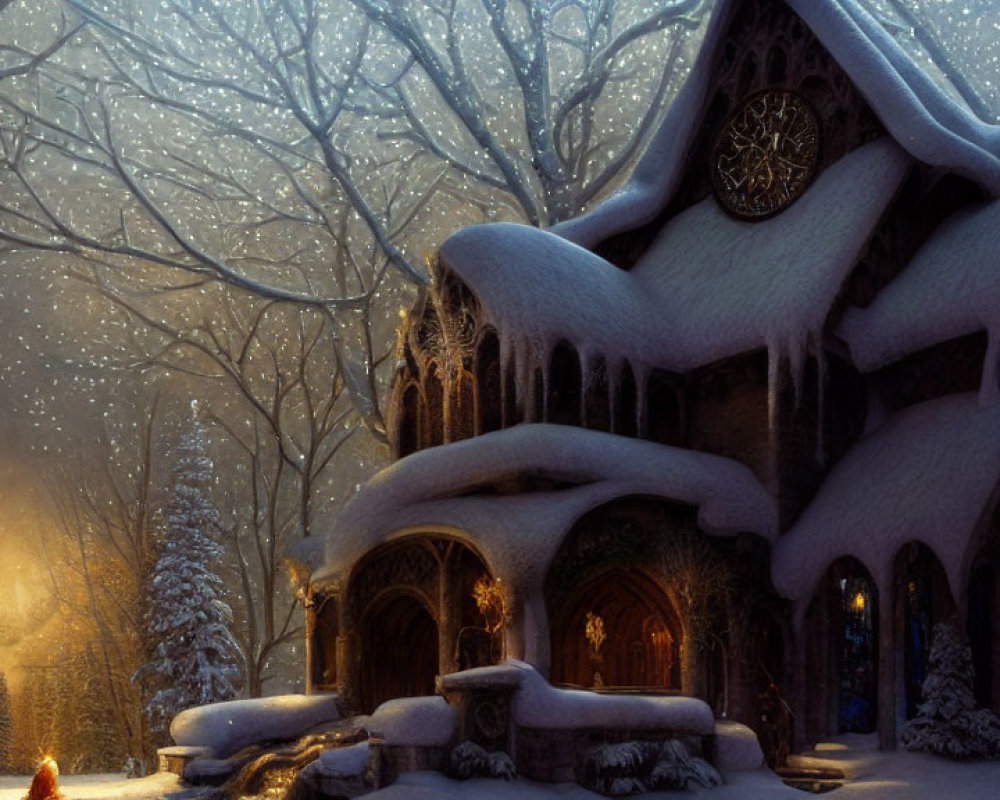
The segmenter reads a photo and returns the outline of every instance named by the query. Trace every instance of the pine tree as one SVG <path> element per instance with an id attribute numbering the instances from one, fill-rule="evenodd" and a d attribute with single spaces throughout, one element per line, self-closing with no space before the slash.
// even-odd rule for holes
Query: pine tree
<path id="1" fill-rule="evenodd" d="M 4 673 L 0 670 L 0 774 L 8 773 L 13 771 L 13 755 L 14 735 L 11 702 L 7 683 Z"/>
<path id="2" fill-rule="evenodd" d="M 154 657 L 139 670 L 136 677 L 149 682 L 154 692 L 146 708 L 153 730 L 163 731 L 175 714 L 189 707 L 230 699 L 237 694 L 239 647 L 231 633 L 232 611 L 222 598 L 224 584 L 213 569 L 223 554 L 218 541 L 220 513 L 208 497 L 213 466 L 208 454 L 204 428 L 195 418 L 189 431 L 182 436 L 176 451 L 172 495 L 156 546 L 157 558 L 152 572 L 147 601 L 147 626 L 155 643 Z"/>
<path id="3" fill-rule="evenodd" d="M 928 673 L 922 688 L 922 701 L 915 717 L 906 723 L 902 735 L 902 744 L 910 750 L 923 750 L 951 758 L 1000 758 L 1000 719 L 989 709 L 977 708 L 973 690 L 973 672 L 970 649 L 953 625 L 941 623 L 934 628 Z"/>

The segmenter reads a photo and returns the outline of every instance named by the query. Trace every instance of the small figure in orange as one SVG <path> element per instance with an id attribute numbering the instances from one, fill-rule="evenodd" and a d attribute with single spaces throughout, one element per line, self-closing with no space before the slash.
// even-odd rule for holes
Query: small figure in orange
<path id="1" fill-rule="evenodd" d="M 38 768 L 33 779 L 27 795 L 23 800 L 64 800 L 64 795 L 59 791 L 58 782 L 59 771 L 55 759 L 50 756 L 45 756 Z"/>

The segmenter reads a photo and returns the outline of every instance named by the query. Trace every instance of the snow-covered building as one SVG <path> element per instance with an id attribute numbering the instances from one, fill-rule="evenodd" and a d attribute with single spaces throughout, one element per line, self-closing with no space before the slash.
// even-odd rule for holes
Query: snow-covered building
<path id="1" fill-rule="evenodd" d="M 313 689 L 338 689 L 343 701 L 367 712 L 389 697 L 434 693 L 435 676 L 512 657 L 531 664 L 554 684 L 699 695 L 721 714 L 751 724 L 771 749 L 792 732 L 798 743 L 847 728 L 879 730 L 882 746 L 893 747 L 901 722 L 916 706 L 933 622 L 957 616 L 970 635 L 980 703 L 1000 709 L 1000 131 L 982 122 L 923 73 L 874 19 L 850 0 L 718 0 L 692 73 L 627 186 L 596 209 L 548 231 L 502 224 L 464 229 L 441 247 L 437 279 L 401 332 L 390 428 L 398 460 L 372 479 L 344 509 L 328 539 L 325 567 L 313 574 L 308 624 L 308 680 Z M 491 598 L 504 603 L 488 625 L 481 612 Z"/>

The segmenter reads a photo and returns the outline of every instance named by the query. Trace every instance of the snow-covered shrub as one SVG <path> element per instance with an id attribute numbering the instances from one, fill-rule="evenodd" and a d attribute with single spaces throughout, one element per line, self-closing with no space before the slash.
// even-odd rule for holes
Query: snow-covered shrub
<path id="1" fill-rule="evenodd" d="M 682 743 L 677 740 L 670 740 L 664 743 L 648 780 L 649 788 L 655 790 L 682 790 L 696 788 L 711 788 L 722 784 L 721 777 L 714 767 L 702 758 L 690 755 Z"/>
<path id="2" fill-rule="evenodd" d="M 705 760 L 691 755 L 683 743 L 674 738 L 661 743 L 633 741 L 602 746 L 594 749 L 588 757 L 585 768 L 585 785 L 592 790 L 613 797 L 626 796 L 652 790 L 683 790 L 697 788 L 711 788 L 722 784 L 720 774 Z"/>
<path id="3" fill-rule="evenodd" d="M 494 751 L 489 754 L 489 769 L 490 777 L 497 778 L 501 778 L 505 780 L 512 780 L 516 778 L 517 774 L 516 766 L 510 756 L 505 751 Z"/>
<path id="4" fill-rule="evenodd" d="M 645 780 L 654 764 L 658 748 L 655 744 L 635 741 L 603 745 L 593 749 L 588 756 L 585 766 L 584 779 L 585 786 L 594 791 L 610 796 L 624 796 L 639 793 L 646 790 Z"/>
<path id="5" fill-rule="evenodd" d="M 513 780 L 517 775 L 515 765 L 508 754 L 502 751 L 488 752 L 480 746 L 470 741 L 465 741 L 456 746 L 450 753 L 447 771 L 450 777 L 462 780 L 478 777 L 501 778 L 505 780 Z"/>
<path id="6" fill-rule="evenodd" d="M 1000 720 L 990 709 L 977 709 L 973 691 L 973 670 L 969 648 L 953 625 L 943 623 L 935 626 L 929 661 L 929 669 L 922 688 L 922 701 L 918 707 L 916 716 L 905 724 L 901 739 L 904 746 L 912 750 L 922 750 L 951 758 L 1000 758 Z"/>

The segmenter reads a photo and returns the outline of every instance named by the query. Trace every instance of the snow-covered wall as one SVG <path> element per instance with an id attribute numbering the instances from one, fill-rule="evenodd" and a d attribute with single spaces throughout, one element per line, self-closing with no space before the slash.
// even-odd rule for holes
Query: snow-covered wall
<path id="1" fill-rule="evenodd" d="M 952 395 L 911 407 L 889 418 L 885 424 L 863 439 L 836 464 L 818 494 L 797 522 L 773 547 L 772 576 L 776 590 L 787 597 L 806 602 L 811 597 L 827 567 L 840 556 L 853 555 L 864 563 L 884 591 L 899 547 L 912 540 L 922 541 L 935 553 L 947 574 L 954 597 L 960 596 L 965 562 L 972 534 L 1000 480 L 1000 406 L 982 408 L 973 394 Z"/>

